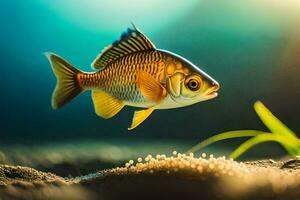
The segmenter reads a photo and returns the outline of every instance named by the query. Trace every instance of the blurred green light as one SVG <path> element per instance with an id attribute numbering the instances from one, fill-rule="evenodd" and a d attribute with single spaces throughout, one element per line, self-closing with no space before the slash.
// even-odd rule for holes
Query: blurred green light
<path id="1" fill-rule="evenodd" d="M 195 4 L 200 0 L 191 0 L 187 1 L 183 0 L 131 0 L 127 1 L 121 0 L 89 0 L 85 1 L 79 0 L 65 0 L 61 1 L 45 0 L 44 3 L 63 18 L 84 28 L 96 31 L 109 33 L 122 30 L 119 27 L 129 26 L 130 22 L 134 22 L 138 25 L 140 25 L 152 31 L 161 27 L 169 24 L 188 14 L 190 10 L 194 8 Z"/>

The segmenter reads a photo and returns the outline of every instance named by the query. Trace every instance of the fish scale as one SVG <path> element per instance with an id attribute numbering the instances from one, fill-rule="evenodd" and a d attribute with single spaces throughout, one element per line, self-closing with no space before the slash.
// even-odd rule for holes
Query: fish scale
<path id="1" fill-rule="evenodd" d="M 87 87 L 91 87 L 102 90 L 110 94 L 114 97 L 122 100 L 135 103 L 139 103 L 146 102 L 146 100 L 141 93 L 138 88 L 136 84 L 137 78 L 137 72 L 140 70 L 147 72 L 157 80 L 160 81 L 158 72 L 162 72 L 164 67 L 165 66 L 159 66 L 159 62 L 164 62 L 164 57 L 161 53 L 154 51 L 150 51 L 148 52 L 138 52 L 121 58 L 110 65 L 99 71 L 93 74 L 92 74 L 94 82 L 93 81 L 92 86 L 90 81 L 83 81 L 83 83 L 88 84 L 83 86 Z M 90 74 L 87 74 L 87 76 L 83 75 L 83 80 L 90 79 Z"/>

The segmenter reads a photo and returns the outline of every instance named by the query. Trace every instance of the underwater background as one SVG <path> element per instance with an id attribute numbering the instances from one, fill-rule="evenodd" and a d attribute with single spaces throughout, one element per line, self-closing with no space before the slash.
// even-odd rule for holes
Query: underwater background
<path id="1" fill-rule="evenodd" d="M 300 134 L 299 118 L 300 82 L 300 0 L 247 0 L 243 1 L 237 0 L 216 1 L 208 0 L 145 0 L 111 1 L 97 0 L 82 1 L 78 0 L 1 0 L 0 5 L 0 22 L 1 96 L 0 100 L 1 110 L 0 131 L 2 144 L 38 144 L 56 142 L 79 143 L 83 141 L 124 140 L 131 142 L 149 140 L 163 143 L 170 140 L 176 140 L 178 144 L 193 145 L 208 137 L 227 130 L 250 129 L 266 130 L 252 109 L 254 101 L 261 100 L 277 116 L 295 132 Z M 221 86 L 219 96 L 213 100 L 178 109 L 156 111 L 140 126 L 131 132 L 127 131 L 135 109 L 127 107 L 110 121 L 99 118 L 94 112 L 90 92 L 82 94 L 62 109 L 55 111 L 51 108 L 51 97 L 56 81 L 48 62 L 42 53 L 49 51 L 60 55 L 84 71 L 92 71 L 90 64 L 102 49 L 117 39 L 130 26 L 133 21 L 141 30 L 159 48 L 168 50 L 187 58 L 217 80 Z M 230 148 L 232 141 L 222 144 Z M 274 148 L 279 147 L 275 143 Z"/>

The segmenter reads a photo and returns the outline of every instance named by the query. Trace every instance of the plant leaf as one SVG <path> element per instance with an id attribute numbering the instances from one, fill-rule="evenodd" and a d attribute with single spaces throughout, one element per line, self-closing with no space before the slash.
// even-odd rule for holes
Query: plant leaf
<path id="1" fill-rule="evenodd" d="M 255 145 L 260 144 L 258 143 L 273 141 L 277 142 L 283 146 L 289 153 L 290 154 L 294 156 L 296 152 L 294 152 L 295 148 L 295 146 L 291 145 L 287 139 L 279 135 L 275 134 L 260 134 L 246 141 L 239 146 L 230 156 L 231 158 L 235 159 Z"/>
<path id="2" fill-rule="evenodd" d="M 252 130 L 237 130 L 235 131 L 230 131 L 218 134 L 207 139 L 194 146 L 189 150 L 185 153 L 188 153 L 195 152 L 213 143 L 223 140 L 227 139 L 243 137 L 247 137 L 256 136 L 260 134 L 271 134 L 262 131 Z"/>
<path id="3" fill-rule="evenodd" d="M 264 131 L 250 130 L 244 130 L 230 131 L 218 134 L 207 139 L 201 142 L 190 149 L 187 153 L 194 152 L 207 146 L 218 141 L 233 138 L 245 137 L 249 137 L 254 136 L 243 143 L 231 154 L 231 158 L 235 159 L 252 147 L 259 143 L 273 141 L 277 142 L 282 145 L 291 156 L 295 156 L 300 154 L 300 140 L 295 133 L 291 130 L 277 118 L 258 100 L 254 105 L 254 109 L 261 120 L 272 133 L 262 132 Z"/>
<path id="4" fill-rule="evenodd" d="M 254 108 L 257 114 L 261 120 L 271 132 L 281 134 L 283 134 L 291 139 L 295 142 L 295 138 L 297 141 L 298 139 L 295 133 L 291 130 L 276 117 L 273 115 L 269 109 L 265 107 L 263 103 L 259 101 L 258 101 L 254 103 Z"/>
<path id="5" fill-rule="evenodd" d="M 280 143 L 281 142 L 277 136 L 273 134 L 269 134 L 270 133 L 266 134 L 261 134 L 254 137 L 246 141 L 239 146 L 230 156 L 231 158 L 235 159 L 255 145 L 259 144 L 259 143 L 271 141 L 275 141 Z"/>
<path id="6" fill-rule="evenodd" d="M 284 135 L 275 133 L 279 139 L 280 143 L 286 150 L 291 156 L 298 156 L 300 152 L 299 144 L 299 140 L 297 137 L 297 141 L 290 141 L 292 140 Z"/>

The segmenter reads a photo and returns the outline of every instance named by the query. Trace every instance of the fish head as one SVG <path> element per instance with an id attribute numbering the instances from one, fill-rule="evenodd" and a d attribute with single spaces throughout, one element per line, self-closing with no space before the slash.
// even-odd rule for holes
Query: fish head
<path id="1" fill-rule="evenodd" d="M 193 73 L 185 77 L 183 82 L 182 80 L 181 87 L 181 98 L 185 103 L 189 105 L 195 103 L 215 98 L 218 94 L 217 91 L 218 91 L 220 87 L 217 81 L 214 80 L 209 77 L 207 77 L 202 74 Z"/>
<path id="2" fill-rule="evenodd" d="M 220 89 L 219 83 L 199 68 L 193 64 L 183 58 L 176 58 L 173 63 L 171 62 L 167 67 L 171 66 L 175 65 L 173 72 L 168 74 L 168 68 L 167 68 L 167 72 L 166 87 L 169 94 L 174 101 L 181 106 L 191 105 L 195 103 L 215 98 L 219 94 L 216 92 Z"/>

